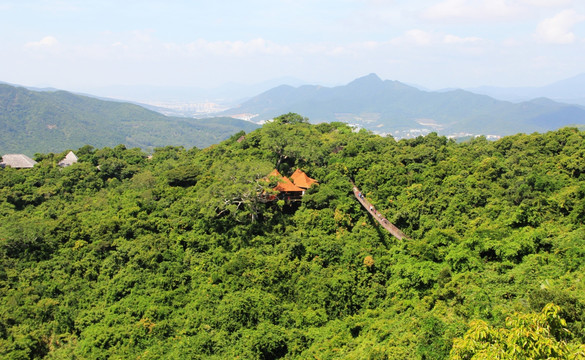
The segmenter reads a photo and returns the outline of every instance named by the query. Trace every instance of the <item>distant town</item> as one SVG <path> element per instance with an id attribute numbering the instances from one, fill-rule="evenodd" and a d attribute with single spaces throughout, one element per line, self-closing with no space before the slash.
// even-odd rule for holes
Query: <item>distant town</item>
<path id="1" fill-rule="evenodd" d="M 166 102 L 158 101 L 150 101 L 144 103 L 156 107 L 158 112 L 168 116 L 174 116 L 178 115 L 194 117 L 205 116 L 212 114 L 221 112 L 229 109 L 229 106 L 223 105 L 216 102 L 198 102 L 164 101 Z"/>
<path id="2" fill-rule="evenodd" d="M 171 101 L 167 102 L 147 102 L 147 104 L 156 107 L 157 111 L 167 116 L 184 116 L 197 118 L 217 115 L 219 113 L 227 110 L 231 107 L 215 102 L 192 102 Z M 398 130 L 387 132 L 375 130 L 370 130 L 375 134 L 383 136 L 392 135 L 396 140 L 415 138 L 419 136 L 424 136 L 434 131 L 441 130 L 441 126 L 436 124 L 433 120 L 427 119 L 424 121 L 417 121 L 422 127 L 402 130 Z M 364 128 L 371 129 L 371 126 L 365 127 L 364 123 L 370 125 L 378 119 L 366 118 L 360 117 L 352 118 L 349 114 L 342 117 L 341 121 L 347 122 L 357 130 Z M 259 119 L 259 114 L 247 113 L 226 115 L 229 117 L 250 122 L 261 125 L 267 121 L 264 119 Z M 497 140 L 502 137 L 499 135 L 490 135 L 467 133 L 462 132 L 444 135 L 448 138 L 457 139 L 484 136 L 489 140 Z M 352 120 L 358 121 L 352 124 Z"/>

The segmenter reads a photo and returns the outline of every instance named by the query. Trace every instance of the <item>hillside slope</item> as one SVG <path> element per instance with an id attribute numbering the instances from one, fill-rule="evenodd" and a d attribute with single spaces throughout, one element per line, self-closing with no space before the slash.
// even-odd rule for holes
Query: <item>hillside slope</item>
<path id="1" fill-rule="evenodd" d="M 446 135 L 459 134 L 482 134 L 509 135 L 520 132 L 548 131 L 570 124 L 585 124 L 585 109 L 578 106 L 556 103 L 552 101 L 532 101 L 520 103 L 507 102 L 461 90 L 455 90 L 444 92 L 431 92 L 423 91 L 396 81 L 383 81 L 373 73 L 345 85 L 331 88 L 307 85 L 296 88 L 284 85 L 267 91 L 224 113 L 226 115 L 240 113 L 259 114 L 255 119 L 269 119 L 282 113 L 295 112 L 305 114 L 314 122 L 342 121 L 355 124 L 377 132 L 388 133 L 401 137 L 411 129 L 422 129 Z"/>
<path id="2" fill-rule="evenodd" d="M 352 129 L 341 123 L 312 125 L 291 113 L 252 132 L 204 149 L 158 148 L 150 160 L 136 148 L 78 149 L 79 162 L 61 170 L 56 164 L 64 154 L 38 156 L 39 164 L 31 170 L 0 169 L 0 357 L 10 359 L 136 359 L 447 359 L 456 339 L 462 339 L 471 324 L 504 327 L 507 317 L 529 319 L 556 303 L 566 324 L 556 320 L 553 330 L 547 332 L 545 319 L 537 323 L 539 335 L 514 344 L 510 358 L 518 358 L 534 344 L 550 350 L 555 343 L 568 349 L 560 359 L 576 359 L 572 354 L 585 344 L 585 133 L 569 128 L 543 134 L 515 135 L 491 142 L 482 137 L 463 144 L 435 135 L 400 141 Z M 299 167 L 317 181 L 298 202 L 266 201 L 278 182 L 266 177 L 275 168 L 288 177 Z M 399 241 L 381 227 L 352 195 L 352 179 L 375 208 L 409 236 Z M 471 340 L 474 347 L 501 348 L 495 339 L 479 336 Z M 458 347 L 469 359 L 474 353 L 458 341 Z"/>
<path id="3" fill-rule="evenodd" d="M 133 104 L 99 100 L 62 91 L 49 91 L 37 92 L 18 87 L 0 84 L 0 153 L 23 153 L 31 155 L 37 152 L 59 152 L 65 149 L 74 149 L 87 144 L 97 147 L 114 146 L 119 144 L 151 150 L 155 147 L 174 145 L 205 147 L 223 140 L 241 130 L 250 131 L 258 126 L 247 122 L 226 118 L 199 120 L 187 118 L 170 118 Z"/>

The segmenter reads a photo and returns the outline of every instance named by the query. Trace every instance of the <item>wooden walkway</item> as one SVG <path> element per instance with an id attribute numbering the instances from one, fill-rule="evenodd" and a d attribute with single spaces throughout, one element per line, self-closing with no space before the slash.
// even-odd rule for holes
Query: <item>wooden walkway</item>
<path id="1" fill-rule="evenodd" d="M 372 204 L 367 201 L 359 189 L 353 184 L 353 191 L 355 196 L 362 205 L 380 224 L 383 227 L 392 235 L 401 241 L 404 238 L 408 238 L 403 232 L 394 225 L 387 220 L 383 215 L 374 208 Z"/>

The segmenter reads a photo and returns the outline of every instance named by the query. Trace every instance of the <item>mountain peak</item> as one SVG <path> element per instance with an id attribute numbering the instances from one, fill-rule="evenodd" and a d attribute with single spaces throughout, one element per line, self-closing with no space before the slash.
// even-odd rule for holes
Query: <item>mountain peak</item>
<path id="1" fill-rule="evenodd" d="M 358 78 L 347 84 L 347 88 L 357 89 L 376 89 L 380 88 L 384 83 L 382 79 L 372 72 L 371 74 Z"/>
<path id="2" fill-rule="evenodd" d="M 364 85 L 381 83 L 383 82 L 381 78 L 376 74 L 374 73 L 369 73 L 371 74 L 356 79 L 349 83 L 348 85 L 355 84 L 366 84 Z"/>

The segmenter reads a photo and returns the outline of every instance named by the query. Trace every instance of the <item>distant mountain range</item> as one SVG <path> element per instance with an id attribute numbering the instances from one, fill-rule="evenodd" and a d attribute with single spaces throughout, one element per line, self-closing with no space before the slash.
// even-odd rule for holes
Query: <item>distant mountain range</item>
<path id="1" fill-rule="evenodd" d="M 492 87 L 486 86 L 468 89 L 475 93 L 487 95 L 501 100 L 518 101 L 523 101 L 539 97 L 545 97 L 557 101 L 566 103 L 577 104 L 585 106 L 585 73 L 570 78 L 555 82 L 546 86 L 536 87 L 512 87 L 508 88 L 502 87 Z"/>
<path id="2" fill-rule="evenodd" d="M 59 152 L 69 149 L 76 149 L 87 144 L 97 147 L 113 146 L 124 144 L 129 147 L 139 147 L 148 151 L 156 147 L 171 145 L 190 147 L 205 147 L 221 141 L 241 130 L 250 131 L 258 127 L 256 124 L 227 117 L 221 118 L 200 119 L 169 117 L 133 104 L 113 101 L 106 101 L 61 91 L 44 90 L 36 91 L 0 83 L 0 150 L 1 154 L 12 153 L 24 153 L 31 156 L 35 153 Z"/>
<path id="3" fill-rule="evenodd" d="M 276 87 L 248 100 L 237 107 L 220 114 L 227 116 L 254 115 L 253 120 L 267 120 L 284 113 L 295 112 L 307 117 L 313 122 L 345 121 L 381 133 L 389 133 L 400 138 L 436 130 L 439 134 L 460 136 L 480 134 L 487 135 L 506 135 L 522 132 L 546 131 L 569 125 L 585 124 L 585 108 L 575 105 L 569 105 L 542 98 L 516 103 L 501 100 L 463 90 L 456 90 L 436 92 L 424 91 L 397 81 L 382 80 L 374 73 L 355 80 L 345 86 L 327 87 L 306 85 L 298 87 L 284 85 Z"/>
<path id="4" fill-rule="evenodd" d="M 221 141 L 241 130 L 251 131 L 260 125 L 234 118 L 249 118 L 258 123 L 289 112 L 295 112 L 307 117 L 313 122 L 342 121 L 383 134 L 390 134 L 398 138 L 411 137 L 435 131 L 443 135 L 461 137 L 476 135 L 489 135 L 500 136 L 518 133 L 542 132 L 570 125 L 584 126 L 585 122 L 585 106 L 562 103 L 541 97 L 534 99 L 534 95 L 546 95 L 554 99 L 585 98 L 585 74 L 540 88 L 478 88 L 474 90 L 491 96 L 460 90 L 427 91 L 397 81 L 383 80 L 373 73 L 355 80 L 344 86 L 329 87 L 310 85 L 297 86 L 281 85 L 264 92 L 227 111 L 217 114 L 223 117 L 202 119 L 166 116 L 136 104 L 81 95 L 49 88 L 25 88 L 0 82 L 0 153 L 20 152 L 29 155 L 75 149 L 87 144 L 97 147 L 114 146 L 119 144 L 151 150 L 156 147 L 171 145 L 205 147 Z M 154 107 L 150 108 L 159 111 L 165 111 Z M 532 99 L 526 102 L 518 99 Z"/>

